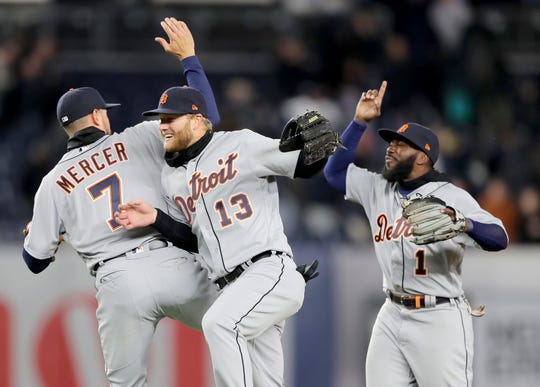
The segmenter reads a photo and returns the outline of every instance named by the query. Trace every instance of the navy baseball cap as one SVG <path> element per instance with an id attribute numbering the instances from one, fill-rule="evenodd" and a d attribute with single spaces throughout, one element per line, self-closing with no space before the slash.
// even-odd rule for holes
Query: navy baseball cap
<path id="1" fill-rule="evenodd" d="M 416 123 L 407 123 L 396 130 L 386 129 L 381 129 L 377 132 L 384 140 L 390 143 L 393 139 L 402 140 L 408 143 L 427 154 L 430 159 L 434 164 L 437 161 L 439 153 L 439 143 L 437 135 L 428 128 Z"/>
<path id="2" fill-rule="evenodd" d="M 100 93 L 96 89 L 89 87 L 80 87 L 82 88 L 71 89 L 64 94 L 59 100 L 57 106 L 57 117 L 59 122 L 63 127 L 91 113 L 95 109 L 108 109 L 121 105 L 117 103 L 106 103 Z"/>
<path id="3" fill-rule="evenodd" d="M 203 95 L 196 89 L 189 87 L 171 87 L 163 92 L 159 101 L 158 107 L 153 110 L 143 112 L 142 115 L 146 116 L 164 114 L 182 115 L 183 114 L 201 114 L 205 117 L 207 117 L 207 106 Z"/>

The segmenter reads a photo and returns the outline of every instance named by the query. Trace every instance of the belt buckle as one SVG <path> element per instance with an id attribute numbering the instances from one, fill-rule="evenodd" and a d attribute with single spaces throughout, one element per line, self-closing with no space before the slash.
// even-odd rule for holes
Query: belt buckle
<path id="1" fill-rule="evenodd" d="M 410 296 L 399 296 L 400 300 L 400 303 L 407 308 L 412 309 L 419 309 L 423 308 L 421 303 L 424 297 L 423 295 L 412 295 Z"/>
<path id="2" fill-rule="evenodd" d="M 230 280 L 229 280 L 228 276 L 230 275 L 226 275 L 222 277 L 222 279 L 225 285 L 224 286 L 228 285 L 234 281 L 234 279 Z"/>
<path id="3" fill-rule="evenodd" d="M 423 295 L 406 295 L 396 294 L 389 290 L 388 291 L 389 295 L 392 300 L 397 303 L 409 309 L 422 309 L 422 301 L 426 297 Z"/>
<path id="4" fill-rule="evenodd" d="M 236 280 L 238 276 L 233 276 L 230 281 L 228 278 L 234 273 L 234 271 L 238 268 L 237 266 L 234 270 L 227 274 L 221 277 L 214 281 L 220 290 L 224 288 L 228 285 Z"/>

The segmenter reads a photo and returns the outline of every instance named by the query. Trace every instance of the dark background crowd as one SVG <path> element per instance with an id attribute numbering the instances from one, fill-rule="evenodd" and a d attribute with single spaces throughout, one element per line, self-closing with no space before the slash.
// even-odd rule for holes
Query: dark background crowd
<path id="1" fill-rule="evenodd" d="M 222 119 L 216 130 L 233 130 L 247 127 L 276 139 L 288 118 L 315 108 L 323 113 L 340 132 L 349 124 L 362 91 L 378 87 L 384 78 L 389 84 L 379 121 L 371 123 L 357 150 L 357 163 L 377 172 L 382 168 L 385 144 L 374 131 L 380 127 L 396 128 L 407 122 L 419 122 L 438 132 L 442 154 L 436 168 L 449 174 L 455 183 L 469 191 L 484 208 L 503 219 L 512 243 L 540 243 L 540 1 L 391 0 L 381 1 L 328 0 L 142 1 L 48 1 L 0 2 L 0 239 L 21 240 L 20 231 L 32 214 L 33 197 L 42 177 L 53 167 L 65 151 L 66 136 L 56 120 L 56 100 L 71 87 L 92 86 L 100 90 L 108 102 L 121 102 L 122 108 L 110 110 L 111 127 L 117 132 L 142 120 L 140 112 L 155 107 L 162 89 L 184 82 L 180 62 L 164 53 L 153 37 L 163 35 L 158 22 L 168 15 L 187 22 L 195 38 L 197 53 L 213 86 Z M 341 194 L 334 193 L 321 175 L 308 181 L 281 181 L 281 208 L 290 240 L 366 242 L 371 236 L 361 207 L 345 202 Z"/>

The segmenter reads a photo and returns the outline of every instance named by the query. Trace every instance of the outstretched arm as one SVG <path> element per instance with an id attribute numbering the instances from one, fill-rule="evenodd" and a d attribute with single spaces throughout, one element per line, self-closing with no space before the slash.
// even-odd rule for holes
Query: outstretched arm
<path id="1" fill-rule="evenodd" d="M 136 228 L 148 226 L 152 226 L 176 246 L 189 251 L 197 252 L 197 238 L 192 232 L 189 226 L 181 222 L 177 221 L 162 211 L 153 207 L 144 200 L 134 200 L 126 204 L 120 204 L 117 212 L 115 212 L 115 220 L 126 229 L 129 230 Z"/>
<path id="2" fill-rule="evenodd" d="M 333 188 L 342 193 L 346 193 L 346 177 L 348 165 L 354 161 L 357 146 L 364 132 L 367 127 L 367 123 L 381 114 L 381 107 L 387 85 L 387 81 L 383 81 L 379 90 L 373 89 L 363 92 L 357 105 L 354 118 L 342 134 L 342 142 L 345 149 L 341 148 L 336 151 L 329 159 L 324 169 L 324 174 L 327 181 Z"/>
<path id="3" fill-rule="evenodd" d="M 346 176 L 348 165 L 354 161 L 357 146 L 363 133 L 367 127 L 367 124 L 362 122 L 357 122 L 353 120 L 344 131 L 341 138 L 344 148 L 338 149 L 329 159 L 324 169 L 324 175 L 328 183 L 338 192 L 345 193 L 346 189 Z"/>
<path id="4" fill-rule="evenodd" d="M 179 21 L 172 17 L 166 18 L 160 23 L 163 29 L 169 38 L 169 43 L 163 37 L 156 37 L 155 41 L 159 43 L 166 52 L 179 58 L 182 62 L 184 69 L 184 74 L 189 86 L 198 90 L 204 95 L 208 110 L 208 118 L 215 127 L 220 121 L 220 117 L 213 91 L 204 71 L 195 53 L 195 43 L 191 32 L 185 22 Z"/>

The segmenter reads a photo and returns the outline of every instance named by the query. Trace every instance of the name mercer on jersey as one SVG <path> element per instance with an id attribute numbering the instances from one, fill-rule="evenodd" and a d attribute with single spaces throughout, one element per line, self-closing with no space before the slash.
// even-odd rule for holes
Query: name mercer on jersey
<path id="1" fill-rule="evenodd" d="M 186 198 L 177 195 L 174 199 L 175 203 L 179 206 L 186 216 L 189 223 L 191 223 L 192 217 L 191 215 L 196 212 L 195 203 L 198 200 L 202 193 L 206 193 L 214 189 L 219 185 L 234 180 L 238 172 L 234 167 L 234 161 L 239 157 L 238 153 L 230 153 L 225 160 L 220 158 L 217 160 L 217 164 L 222 167 L 217 172 L 213 172 L 205 176 L 201 176 L 201 172 L 195 171 L 192 175 L 189 184 L 191 191 L 191 195 Z"/>
<path id="2" fill-rule="evenodd" d="M 128 161 L 125 145 L 121 142 L 117 142 L 108 147 L 104 148 L 85 157 L 79 160 L 74 164 L 69 167 L 61 174 L 56 183 L 61 189 L 69 195 L 76 187 L 88 177 L 98 172 L 119 162 L 123 162 Z"/>

